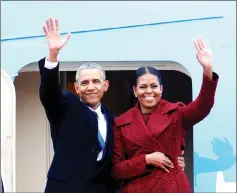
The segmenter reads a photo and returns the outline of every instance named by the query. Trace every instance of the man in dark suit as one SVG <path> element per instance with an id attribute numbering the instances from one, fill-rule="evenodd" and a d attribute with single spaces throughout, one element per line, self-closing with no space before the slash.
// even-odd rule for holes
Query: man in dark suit
<path id="1" fill-rule="evenodd" d="M 46 21 L 46 26 L 43 27 L 48 43 L 49 53 L 48 57 L 44 58 L 39 61 L 39 66 L 41 79 L 40 90 L 40 99 L 45 109 L 46 114 L 50 124 L 52 140 L 55 154 L 47 176 L 48 178 L 45 191 L 47 193 L 110 193 L 115 192 L 115 186 L 110 176 L 111 170 L 113 142 L 113 135 L 112 128 L 114 116 L 107 108 L 99 102 L 109 87 L 109 83 L 106 79 L 105 72 L 97 63 L 84 63 L 78 70 L 76 76 L 75 89 L 78 96 L 70 92 L 61 90 L 58 73 L 59 69 L 58 55 L 60 50 L 66 43 L 70 37 L 69 33 L 62 40 L 60 37 L 58 20 L 53 21 L 51 18 Z"/>
<path id="2" fill-rule="evenodd" d="M 52 140 L 55 154 L 50 168 L 48 174 L 48 179 L 45 192 L 49 193 L 53 192 L 58 193 L 62 192 L 67 193 L 75 192 L 80 193 L 103 193 L 114 192 L 113 184 L 110 177 L 112 154 L 112 128 L 114 115 L 99 102 L 108 88 L 109 83 L 106 79 L 104 70 L 97 63 L 86 63 L 79 68 L 76 76 L 75 89 L 79 97 L 67 91 L 62 91 L 59 84 L 59 78 L 58 73 L 59 69 L 58 56 L 59 51 L 65 44 L 69 38 L 69 33 L 62 41 L 60 37 L 58 21 L 50 19 L 43 28 L 48 42 L 49 52 L 49 56 L 39 61 L 39 66 L 41 78 L 40 91 L 40 99 L 45 109 L 47 117 L 50 123 Z"/>

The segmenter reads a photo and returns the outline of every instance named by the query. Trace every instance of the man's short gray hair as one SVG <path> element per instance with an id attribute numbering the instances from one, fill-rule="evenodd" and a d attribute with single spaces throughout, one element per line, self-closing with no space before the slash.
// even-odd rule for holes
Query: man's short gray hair
<path id="1" fill-rule="evenodd" d="M 78 69 L 76 73 L 76 76 L 75 81 L 78 82 L 80 73 L 82 70 L 89 69 L 96 69 L 100 70 L 101 73 L 105 81 L 106 79 L 106 74 L 104 69 L 98 64 L 94 62 L 87 62 L 83 64 L 78 68 Z"/>

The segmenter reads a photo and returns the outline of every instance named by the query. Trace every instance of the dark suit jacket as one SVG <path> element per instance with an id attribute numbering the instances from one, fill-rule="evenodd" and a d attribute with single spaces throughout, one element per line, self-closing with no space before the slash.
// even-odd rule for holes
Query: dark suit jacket
<path id="1" fill-rule="evenodd" d="M 97 136 L 98 130 L 98 123 L 96 115 L 86 105 L 80 101 L 79 97 L 70 92 L 61 90 L 59 83 L 59 65 L 55 68 L 50 70 L 44 67 L 45 62 L 45 58 L 39 61 L 39 66 L 41 79 L 40 88 L 40 99 L 45 109 L 46 114 L 49 121 L 50 122 L 51 134 L 55 154 L 48 173 L 48 179 L 45 192 L 59 192 L 96 193 L 105 192 L 104 187 L 100 184 L 104 184 L 107 190 L 112 191 L 110 175 L 111 171 L 112 149 L 113 141 L 112 136 L 112 128 L 114 116 L 102 105 L 102 110 L 105 114 L 107 119 L 106 158 L 104 158 L 104 162 L 100 168 L 96 167 L 98 153 L 100 148 Z"/>
<path id="2" fill-rule="evenodd" d="M 4 193 L 4 188 L 2 178 L 1 176 L 1 185 L 0 183 L 1 187 L 0 185 L 1 190 L 0 193 Z"/>
<path id="3" fill-rule="evenodd" d="M 178 159 L 177 159 L 181 152 L 180 148 L 183 143 L 183 141 L 186 129 L 190 128 L 197 123 L 206 117 L 209 113 L 214 104 L 214 98 L 218 79 L 218 75 L 213 72 L 213 81 L 209 80 L 204 76 L 201 90 L 197 99 L 186 106 L 182 103 L 170 103 L 167 101 L 161 99 L 148 120 L 147 124 L 144 123 L 138 104 L 134 107 L 115 119 L 114 140 L 114 145 L 112 175 L 115 180 L 124 182 L 121 193 L 190 193 L 191 191 L 188 180 L 178 163 Z M 158 167 L 148 167 L 146 163 L 145 156 L 154 152 L 162 152 L 174 163 L 174 169 L 169 169 L 169 174 Z"/>

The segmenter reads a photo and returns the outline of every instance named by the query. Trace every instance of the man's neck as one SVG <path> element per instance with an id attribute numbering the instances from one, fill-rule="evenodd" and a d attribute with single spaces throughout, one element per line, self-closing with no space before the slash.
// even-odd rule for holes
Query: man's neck
<path id="1" fill-rule="evenodd" d="M 86 104 L 91 110 L 96 111 L 99 107 L 100 109 L 101 103 L 99 103 L 93 106 L 89 106 L 91 105 Z"/>
<path id="2" fill-rule="evenodd" d="M 91 105 L 86 103 L 81 97 L 80 100 L 80 101 L 84 103 L 84 105 L 85 103 L 87 107 L 88 106 L 91 110 L 95 111 L 97 108 L 101 106 L 101 103 L 100 102 L 95 105 L 91 106 Z"/>

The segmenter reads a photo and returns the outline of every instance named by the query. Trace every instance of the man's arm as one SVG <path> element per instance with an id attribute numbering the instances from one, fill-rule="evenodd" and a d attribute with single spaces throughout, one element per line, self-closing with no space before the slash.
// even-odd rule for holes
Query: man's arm
<path id="1" fill-rule="evenodd" d="M 49 69 L 45 68 L 45 58 L 44 58 L 39 61 L 40 77 L 40 86 L 39 90 L 40 98 L 41 102 L 45 109 L 46 113 L 47 116 L 50 122 L 51 123 L 55 123 L 53 124 L 59 125 L 60 123 L 61 118 L 62 118 L 65 106 L 65 100 L 63 97 L 61 88 L 59 82 L 59 74 L 58 70 L 59 66 L 53 69 Z"/>
<path id="2" fill-rule="evenodd" d="M 48 118 L 50 122 L 55 124 L 59 124 L 65 111 L 65 106 L 66 100 L 63 96 L 61 88 L 59 82 L 59 70 L 58 55 L 61 48 L 65 45 L 71 35 L 69 34 L 63 39 L 61 39 L 59 29 L 59 25 L 57 20 L 55 20 L 55 24 L 51 18 L 46 21 L 46 26 L 43 26 L 44 33 L 45 33 L 48 44 L 49 52 L 48 57 L 40 60 L 39 62 L 40 76 L 41 80 L 40 87 L 40 99 L 45 109 Z"/>

